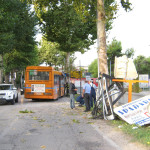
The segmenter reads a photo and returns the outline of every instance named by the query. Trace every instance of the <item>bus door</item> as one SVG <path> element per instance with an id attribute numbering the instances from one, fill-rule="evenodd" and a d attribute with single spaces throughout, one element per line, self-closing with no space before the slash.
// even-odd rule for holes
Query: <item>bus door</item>
<path id="1" fill-rule="evenodd" d="M 59 76 L 59 97 L 61 97 L 61 76 Z"/>

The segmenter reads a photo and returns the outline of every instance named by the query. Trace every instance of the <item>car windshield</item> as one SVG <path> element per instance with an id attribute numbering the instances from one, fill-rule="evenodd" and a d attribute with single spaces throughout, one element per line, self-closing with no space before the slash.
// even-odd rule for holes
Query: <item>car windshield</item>
<path id="1" fill-rule="evenodd" d="M 12 88 L 12 85 L 0 85 L 0 90 L 12 90 L 13 86 Z"/>

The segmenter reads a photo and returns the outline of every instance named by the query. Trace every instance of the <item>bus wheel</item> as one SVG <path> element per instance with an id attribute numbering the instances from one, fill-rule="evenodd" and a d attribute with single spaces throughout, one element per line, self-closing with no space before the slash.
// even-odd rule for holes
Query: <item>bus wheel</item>
<path id="1" fill-rule="evenodd" d="M 32 101 L 36 101 L 36 99 L 32 99 Z"/>
<path id="2" fill-rule="evenodd" d="M 11 105 L 14 105 L 15 103 L 15 96 L 13 96 L 13 100 L 11 101 Z"/>

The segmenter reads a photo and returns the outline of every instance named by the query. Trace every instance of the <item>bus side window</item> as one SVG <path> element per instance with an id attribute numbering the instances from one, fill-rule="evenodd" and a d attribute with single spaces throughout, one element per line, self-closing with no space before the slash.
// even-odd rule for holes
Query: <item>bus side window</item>
<path id="1" fill-rule="evenodd" d="M 56 85 L 57 79 L 56 80 L 56 75 L 54 75 L 54 85 Z"/>
<path id="2" fill-rule="evenodd" d="M 54 75 L 54 85 L 59 85 L 59 76 L 58 75 Z"/>

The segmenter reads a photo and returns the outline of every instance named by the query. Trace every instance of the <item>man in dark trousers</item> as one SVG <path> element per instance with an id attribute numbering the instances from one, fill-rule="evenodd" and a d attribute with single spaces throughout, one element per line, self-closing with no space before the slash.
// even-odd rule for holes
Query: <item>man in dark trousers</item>
<path id="1" fill-rule="evenodd" d="M 74 83 L 76 82 L 73 80 L 71 80 L 69 88 L 70 94 L 70 105 L 71 109 L 75 108 L 74 95 L 74 93 L 75 95 L 77 90 Z"/>
<path id="2" fill-rule="evenodd" d="M 84 100 L 82 96 L 83 95 L 81 95 L 77 97 L 76 100 L 76 101 L 80 103 L 79 105 L 81 108 L 84 104 Z"/>
<path id="3" fill-rule="evenodd" d="M 84 112 L 90 111 L 90 98 L 91 88 L 90 83 L 89 85 L 87 80 L 86 80 L 84 85 L 83 88 L 82 97 L 84 97 L 84 98 L 86 109 Z"/>

